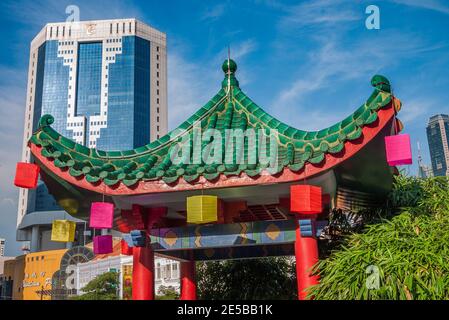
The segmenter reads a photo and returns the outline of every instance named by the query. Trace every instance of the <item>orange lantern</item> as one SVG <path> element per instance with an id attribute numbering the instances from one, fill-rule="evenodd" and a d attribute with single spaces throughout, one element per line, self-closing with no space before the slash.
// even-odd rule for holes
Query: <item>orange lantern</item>
<path id="1" fill-rule="evenodd" d="M 291 195 L 290 200 L 290 210 L 293 212 L 303 214 L 318 214 L 322 212 L 322 191 L 321 187 L 309 185 L 292 185 L 290 191 Z"/>

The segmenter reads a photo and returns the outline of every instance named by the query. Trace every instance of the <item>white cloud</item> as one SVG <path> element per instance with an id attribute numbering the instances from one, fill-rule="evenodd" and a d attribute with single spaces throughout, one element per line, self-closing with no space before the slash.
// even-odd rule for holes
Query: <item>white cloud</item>
<path id="1" fill-rule="evenodd" d="M 413 92 L 404 96 L 408 97 L 404 100 L 402 100 L 403 107 L 398 117 L 406 126 L 413 123 L 417 121 L 423 123 L 423 119 L 425 115 L 428 115 L 429 111 L 433 109 L 438 104 L 431 98 L 427 97 L 413 96 Z"/>
<path id="2" fill-rule="evenodd" d="M 232 48 L 231 57 L 234 59 L 243 59 L 243 58 L 257 49 L 257 42 L 253 39 L 249 39 L 239 43 L 238 42 L 235 48 Z"/>
<path id="3" fill-rule="evenodd" d="M 414 7 L 426 9 L 436 11 L 445 14 L 449 14 L 449 6 L 448 6 L 441 1 L 437 0 L 390 0 L 395 3 Z"/>
<path id="4" fill-rule="evenodd" d="M 221 17 L 225 13 L 226 5 L 223 3 L 222 3 L 209 8 L 204 12 L 201 18 L 201 20 L 215 20 Z"/>
<path id="5" fill-rule="evenodd" d="M 190 62 L 179 53 L 169 53 L 168 58 L 168 101 L 169 123 L 169 128 L 174 129 L 191 115 L 205 104 L 211 96 L 219 90 L 219 82 L 205 80 L 210 76 L 210 72 L 206 72 L 205 68 L 199 62 L 198 64 Z"/>
<path id="6" fill-rule="evenodd" d="M 362 13 L 355 10 L 352 5 L 342 0 L 320 0 L 316 1 L 308 1 L 295 6 L 291 6 L 286 10 L 288 13 L 281 21 L 281 27 L 309 27 L 315 25 L 319 25 L 319 27 L 334 25 L 338 23 L 353 21 L 359 19 Z"/>

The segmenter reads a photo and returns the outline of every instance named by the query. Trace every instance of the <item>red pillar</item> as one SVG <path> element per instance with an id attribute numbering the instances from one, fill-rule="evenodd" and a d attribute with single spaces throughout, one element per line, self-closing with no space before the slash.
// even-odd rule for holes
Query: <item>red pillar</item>
<path id="1" fill-rule="evenodd" d="M 180 263 L 181 279 L 181 291 L 180 300 L 197 300 L 196 290 L 195 267 L 195 263 L 194 259 L 189 261 Z"/>
<path id="2" fill-rule="evenodd" d="M 145 247 L 133 247 L 133 267 L 132 290 L 132 300 L 154 300 L 154 254 L 149 244 Z"/>
<path id="3" fill-rule="evenodd" d="M 297 278 L 298 296 L 298 300 L 306 300 L 307 293 L 303 290 L 311 286 L 319 283 L 319 277 L 316 275 L 312 276 L 310 271 L 313 266 L 318 260 L 318 246 L 316 237 L 314 235 L 310 237 L 302 236 L 301 233 L 298 222 L 297 221 L 296 232 L 295 250 Z"/>

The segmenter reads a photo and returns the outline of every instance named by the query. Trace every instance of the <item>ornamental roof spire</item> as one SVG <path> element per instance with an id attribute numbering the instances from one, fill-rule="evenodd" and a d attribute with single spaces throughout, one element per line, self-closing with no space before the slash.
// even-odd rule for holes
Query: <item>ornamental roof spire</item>
<path id="1" fill-rule="evenodd" d="M 225 74 L 225 78 L 222 82 L 222 88 L 226 90 L 229 94 L 230 90 L 231 92 L 230 88 L 233 87 L 239 88 L 239 83 L 234 74 L 237 69 L 237 65 L 235 61 L 230 58 L 230 50 L 228 46 L 228 57 L 224 62 L 222 65 L 222 69 Z"/>

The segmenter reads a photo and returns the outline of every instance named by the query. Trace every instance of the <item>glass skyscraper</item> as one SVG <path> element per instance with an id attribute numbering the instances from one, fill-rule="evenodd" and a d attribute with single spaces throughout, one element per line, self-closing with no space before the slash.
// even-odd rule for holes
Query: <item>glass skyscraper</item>
<path id="1" fill-rule="evenodd" d="M 449 176 L 449 115 L 441 114 L 430 117 L 428 125 L 426 128 L 433 173 L 434 176 Z"/>
<path id="2" fill-rule="evenodd" d="M 22 160 L 27 161 L 32 160 L 26 144 L 33 131 L 36 130 L 40 117 L 45 114 L 51 114 L 55 120 L 53 128 L 65 136 L 71 137 L 75 141 L 88 147 L 107 151 L 132 149 L 144 145 L 166 133 L 167 129 L 166 35 L 134 19 L 57 23 L 47 24 L 31 42 L 28 78 L 28 87 Z M 49 241 L 51 221 L 60 217 L 67 216 L 49 194 L 44 184 L 40 183 L 36 190 L 21 189 L 19 199 L 17 241 L 31 240 L 31 251 L 56 248 L 58 245 Z"/>

